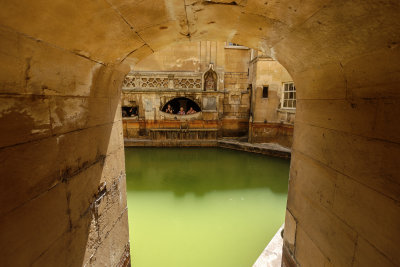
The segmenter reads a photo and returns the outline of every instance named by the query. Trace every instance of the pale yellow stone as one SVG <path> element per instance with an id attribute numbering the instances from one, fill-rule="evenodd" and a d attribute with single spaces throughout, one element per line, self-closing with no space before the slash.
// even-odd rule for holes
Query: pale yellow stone
<path id="1" fill-rule="evenodd" d="M 400 207 L 398 202 L 388 198 L 372 189 L 368 188 L 346 176 L 340 175 L 337 180 L 335 198 L 333 208 L 333 212 L 344 221 L 355 228 L 361 236 L 372 244 L 379 250 L 384 252 L 383 254 L 394 263 L 400 266 L 400 256 L 397 249 L 397 244 L 400 233 L 400 228 L 398 227 L 400 223 Z"/>
<path id="2" fill-rule="evenodd" d="M 295 220 L 290 211 L 286 210 L 285 220 L 284 233 L 283 237 L 284 243 L 293 253 L 294 249 L 296 236 L 297 225 Z"/>
<path id="3" fill-rule="evenodd" d="M 388 258 L 375 248 L 367 241 L 363 238 L 359 237 L 357 242 L 357 246 L 355 255 L 354 260 L 354 265 L 352 266 L 363 267 L 373 267 L 377 266 L 388 267 L 396 266 L 395 262 L 391 262 Z"/>
<path id="4" fill-rule="evenodd" d="M 333 266 L 330 261 L 321 251 L 315 243 L 314 243 L 303 229 L 303 228 L 299 226 L 296 233 L 296 240 L 297 240 L 295 256 L 300 266 L 320 267 L 324 267 Z M 349 266 L 351 264 L 346 264 Z"/>

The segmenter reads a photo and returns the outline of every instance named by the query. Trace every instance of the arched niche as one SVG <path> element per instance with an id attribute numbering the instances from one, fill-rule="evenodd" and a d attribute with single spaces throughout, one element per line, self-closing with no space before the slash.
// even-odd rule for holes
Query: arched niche
<path id="1" fill-rule="evenodd" d="M 217 81 L 218 83 L 218 78 L 217 74 L 214 70 L 213 64 L 210 64 L 209 70 L 205 72 L 203 78 L 204 83 L 203 84 L 203 90 L 206 91 L 217 91 L 218 87 Z"/>
<path id="2" fill-rule="evenodd" d="M 181 106 L 182 107 L 183 107 L 185 112 L 187 112 L 190 108 L 191 106 L 196 112 L 200 112 L 201 110 L 200 106 L 194 101 L 191 99 L 184 97 L 176 97 L 178 98 L 174 98 L 169 101 L 162 107 L 161 111 L 166 112 L 168 105 L 172 105 L 171 106 L 173 110 L 173 114 L 177 114 Z"/>

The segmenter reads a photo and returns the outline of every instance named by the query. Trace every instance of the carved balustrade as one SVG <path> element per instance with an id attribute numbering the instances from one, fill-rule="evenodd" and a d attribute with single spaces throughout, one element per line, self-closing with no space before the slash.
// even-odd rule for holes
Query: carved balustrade
<path id="1" fill-rule="evenodd" d="M 202 74 L 193 72 L 130 72 L 125 78 L 123 84 L 123 90 L 152 90 L 156 89 L 158 90 L 162 89 L 185 90 L 197 90 L 201 91 L 202 87 Z"/>

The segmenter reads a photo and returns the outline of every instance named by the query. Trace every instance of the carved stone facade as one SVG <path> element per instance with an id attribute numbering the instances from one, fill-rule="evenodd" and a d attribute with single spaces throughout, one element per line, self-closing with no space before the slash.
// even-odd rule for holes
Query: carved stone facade
<path id="1" fill-rule="evenodd" d="M 134 66 L 132 71 L 125 77 L 123 88 L 122 108 L 132 107 L 135 111 L 124 118 L 124 133 L 126 138 L 142 138 L 159 139 L 160 135 L 153 132 L 164 132 L 165 128 L 171 129 L 171 135 L 174 127 L 181 128 L 211 127 L 215 133 L 209 136 L 222 137 L 247 137 L 250 142 L 276 142 L 289 147 L 292 141 L 293 121 L 295 109 L 283 109 L 281 103 L 282 92 L 285 82 L 292 82 L 291 78 L 285 69 L 277 62 L 243 46 L 228 46 L 221 42 L 202 42 L 186 45 L 180 45 L 166 49 L 154 54 L 142 62 Z M 177 114 L 181 106 L 185 112 L 196 106 L 197 116 L 181 115 Z M 261 94 L 265 83 L 269 86 L 269 96 L 265 99 Z M 172 114 L 165 113 L 167 103 L 173 103 L 174 99 L 178 102 L 170 107 Z M 201 121 L 213 122 L 205 124 Z"/>
<path id="2" fill-rule="evenodd" d="M 159 90 L 166 89 L 197 89 L 201 90 L 202 86 L 202 77 L 199 75 L 191 73 L 157 72 L 132 72 L 125 77 L 123 85 L 123 89 L 137 89 L 135 90 L 155 89 Z"/>

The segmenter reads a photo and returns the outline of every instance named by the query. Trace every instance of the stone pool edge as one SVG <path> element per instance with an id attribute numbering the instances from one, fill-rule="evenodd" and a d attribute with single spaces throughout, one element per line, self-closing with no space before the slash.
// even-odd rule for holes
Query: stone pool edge
<path id="1" fill-rule="evenodd" d="M 282 251 L 283 243 L 282 232 L 284 228 L 284 224 L 283 224 L 276 233 L 267 246 L 253 265 L 252 267 L 280 267 L 282 263 Z"/>
<path id="2" fill-rule="evenodd" d="M 244 142 L 232 139 L 204 140 L 161 140 L 139 139 L 131 139 L 125 138 L 124 141 L 125 147 L 221 147 L 221 148 L 237 150 L 253 153 L 256 153 L 281 158 L 290 159 L 291 155 L 291 149 L 287 148 L 275 143 L 252 143 Z"/>

